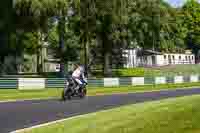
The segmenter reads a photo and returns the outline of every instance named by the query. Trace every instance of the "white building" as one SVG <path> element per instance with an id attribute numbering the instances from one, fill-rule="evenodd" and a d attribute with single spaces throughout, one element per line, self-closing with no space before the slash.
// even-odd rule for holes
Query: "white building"
<path id="1" fill-rule="evenodd" d="M 128 49 L 130 50 L 125 50 L 126 54 L 124 56 L 126 59 L 126 61 L 124 65 L 125 68 L 130 68 L 140 66 L 147 66 L 145 67 L 158 66 L 173 65 L 180 64 L 195 64 L 195 55 L 191 53 L 192 52 L 188 50 L 184 53 L 164 53 L 158 52 L 151 50 L 137 51 L 139 50 L 133 49 Z"/>
<path id="2" fill-rule="evenodd" d="M 138 59 L 137 54 L 138 50 L 136 49 L 128 49 L 130 50 L 125 50 L 122 52 L 126 54 L 123 54 L 123 56 L 125 59 L 124 67 L 127 68 L 132 68 L 138 66 Z"/>

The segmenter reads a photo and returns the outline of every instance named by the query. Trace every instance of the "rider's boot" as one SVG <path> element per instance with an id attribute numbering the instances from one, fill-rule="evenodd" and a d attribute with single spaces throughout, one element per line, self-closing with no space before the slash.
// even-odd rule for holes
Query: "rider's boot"
<path id="1" fill-rule="evenodd" d="M 80 87 L 81 86 L 77 85 L 74 90 L 75 90 L 76 93 L 78 93 L 78 91 Z"/>

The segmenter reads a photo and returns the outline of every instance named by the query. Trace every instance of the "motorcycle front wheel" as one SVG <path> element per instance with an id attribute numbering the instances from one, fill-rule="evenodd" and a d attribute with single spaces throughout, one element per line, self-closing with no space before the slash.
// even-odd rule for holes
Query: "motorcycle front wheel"
<path id="1" fill-rule="evenodd" d="M 80 96 L 80 98 L 85 98 L 87 94 L 87 92 L 86 88 L 82 88 L 84 89 L 81 89 Z"/>

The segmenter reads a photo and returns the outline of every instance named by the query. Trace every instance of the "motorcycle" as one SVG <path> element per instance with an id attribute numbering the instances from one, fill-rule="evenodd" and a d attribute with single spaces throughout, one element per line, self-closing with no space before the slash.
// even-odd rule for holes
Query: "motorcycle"
<path id="1" fill-rule="evenodd" d="M 64 101 L 68 99 L 69 100 L 73 97 L 78 96 L 76 97 L 84 98 L 86 96 L 87 92 L 87 91 L 86 87 L 87 83 L 83 83 L 85 84 L 81 87 L 78 87 L 78 89 L 76 89 L 78 85 L 78 83 L 71 77 L 70 77 L 66 79 L 64 84 L 64 88 L 62 94 L 62 100 L 64 100 Z"/>

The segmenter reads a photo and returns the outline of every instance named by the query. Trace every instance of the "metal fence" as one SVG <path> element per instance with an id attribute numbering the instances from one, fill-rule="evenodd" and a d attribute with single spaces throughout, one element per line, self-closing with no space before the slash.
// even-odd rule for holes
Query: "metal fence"
<path id="1" fill-rule="evenodd" d="M 63 88 L 64 86 L 64 80 L 66 79 L 62 78 L 48 78 L 50 79 L 46 79 L 45 83 L 45 87 L 48 88 Z M 104 80 L 102 79 L 88 79 L 88 85 L 91 86 L 104 86 Z"/>
<path id="2" fill-rule="evenodd" d="M 0 78 L 0 89 L 14 89 L 18 88 L 18 79 L 16 78 L 17 79 L 13 78 Z"/>
<path id="3" fill-rule="evenodd" d="M 88 79 L 88 85 L 90 86 L 99 87 L 118 86 L 128 86 L 145 85 L 149 85 L 166 84 L 189 83 L 196 82 L 200 82 L 200 76 L 198 75 L 191 75 L 189 76 L 181 76 L 157 77 L 139 77 L 119 78 L 112 78 L 92 79 Z M 23 88 L 21 89 L 28 88 L 32 89 L 43 88 L 63 88 L 64 86 L 64 78 L 46 78 L 48 79 L 42 78 L 23 78 L 15 79 L 7 78 L 9 79 L 3 78 L 1 78 L 0 81 L 0 89 L 18 89 L 21 87 Z"/>

